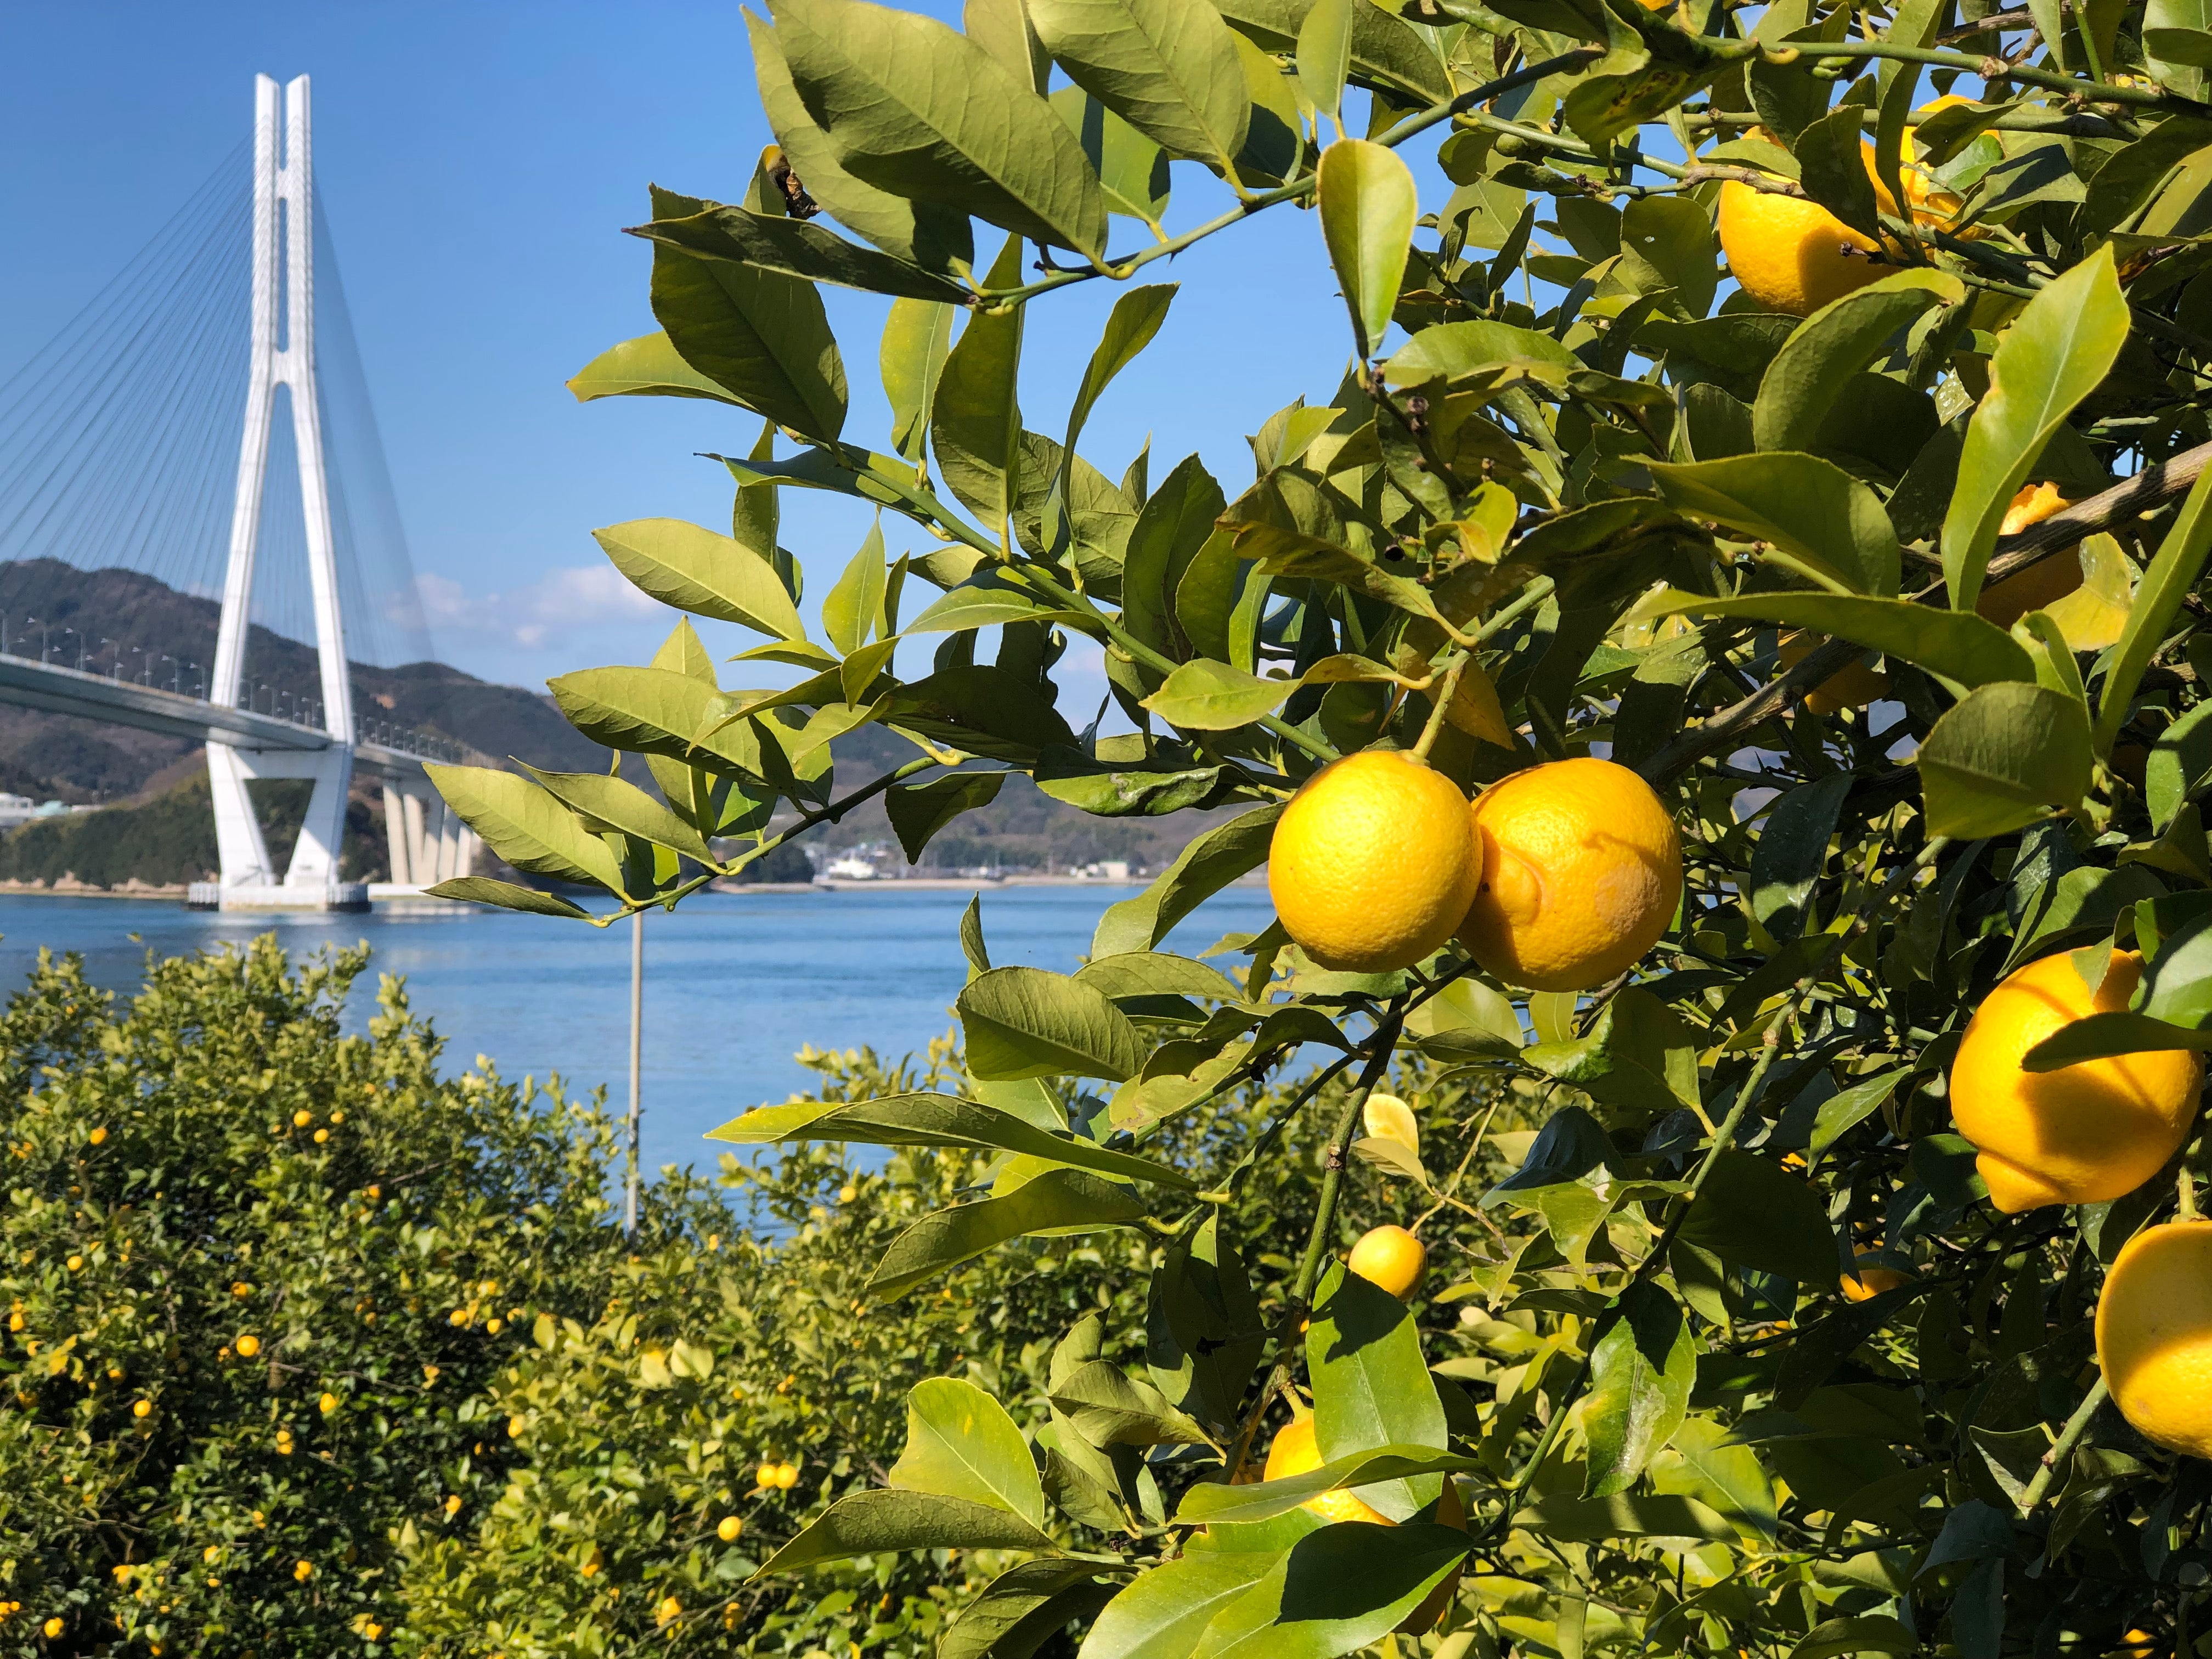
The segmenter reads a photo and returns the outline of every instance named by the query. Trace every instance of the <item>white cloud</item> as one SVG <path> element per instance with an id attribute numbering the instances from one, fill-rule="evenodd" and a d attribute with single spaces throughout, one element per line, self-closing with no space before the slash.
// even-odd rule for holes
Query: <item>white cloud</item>
<path id="1" fill-rule="evenodd" d="M 502 592 L 471 593 L 457 580 L 433 574 L 420 577 L 419 586 L 427 623 L 443 639 L 466 639 L 471 645 L 534 651 L 561 643 L 577 631 L 667 617 L 674 613 L 633 586 L 608 563 L 554 568 L 535 582 Z"/>

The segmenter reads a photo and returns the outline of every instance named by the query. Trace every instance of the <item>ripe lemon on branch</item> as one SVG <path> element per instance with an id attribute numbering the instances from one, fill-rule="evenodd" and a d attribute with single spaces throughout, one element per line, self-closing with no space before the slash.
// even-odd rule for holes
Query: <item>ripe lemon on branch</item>
<path id="1" fill-rule="evenodd" d="M 1369 750 L 1333 763 L 1305 782 L 1275 825 L 1270 847 L 1269 887 L 1283 928 L 1316 963 L 1327 969 L 1362 972 L 1389 972 L 1417 963 L 1449 939 L 1473 898 L 1482 871 L 1465 799 L 1457 786 L 1419 760 L 1396 751 Z"/>
<path id="2" fill-rule="evenodd" d="M 2115 951 L 2094 998 L 2068 951 L 2046 957 L 2016 970 L 1985 998 L 1966 1028 L 1949 1075 L 1950 1105 L 1958 1130 L 1978 1148 L 1977 1164 L 1997 1209 L 2012 1213 L 2045 1206 L 2101 1202 L 2130 1193 L 2158 1171 L 2181 1144 L 2196 1114 L 2204 1067 L 2199 1055 L 2184 1051 L 2149 1051 L 2088 1060 L 2045 1073 L 2027 1073 L 2021 1062 L 2029 1050 L 2064 1026 L 2091 1013 L 2126 1010 L 2143 967 L 2138 953 Z"/>
<path id="3" fill-rule="evenodd" d="M 1271 1443 L 1263 1474 L 1265 1480 L 1285 1479 L 1320 1468 L 1323 1462 L 1316 1442 L 1315 1418 L 1306 1414 L 1285 1425 Z M 1331 1522 L 1354 1521 L 1384 1526 L 1397 1524 L 1348 1491 L 1339 1489 L 1310 1498 L 1300 1507 Z M 1456 1594 L 1461 1572 L 1456 1567 L 1398 1627 L 1406 1633 L 1419 1634 L 1430 1629 Z M 1453 1480 L 1446 1477 L 1433 1512 L 1436 1524 L 1466 1530 L 1466 1510 Z"/>
<path id="4" fill-rule="evenodd" d="M 2198 1458 L 2212 1458 L 2212 1222 L 2191 1219 L 2148 1228 L 2126 1243 L 2109 1271 L 2095 1316 L 2098 1358 L 2112 1398 L 2129 1421 L 2150 1441 Z"/>
<path id="5" fill-rule="evenodd" d="M 1637 773 L 1609 761 L 1583 757 L 1540 765 L 1509 776 L 1482 793 L 1470 814 L 1481 847 L 1482 881 L 1459 934 L 1480 966 L 1510 984 L 1541 991 L 1583 990 L 1599 986 L 1632 966 L 1660 939 L 1675 913 L 1683 884 L 1680 838 L 1662 802 Z"/>
<path id="6" fill-rule="evenodd" d="M 1375 1227 L 1356 1242 L 1347 1258 L 1348 1269 L 1401 1300 L 1409 1295 L 1421 1277 L 1426 1265 L 1426 1249 L 1414 1234 L 1394 1224 Z"/>

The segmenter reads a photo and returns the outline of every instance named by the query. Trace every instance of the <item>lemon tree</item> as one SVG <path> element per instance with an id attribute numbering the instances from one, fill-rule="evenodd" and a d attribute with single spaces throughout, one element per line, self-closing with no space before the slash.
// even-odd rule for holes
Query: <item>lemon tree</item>
<path id="1" fill-rule="evenodd" d="M 1178 858 L 1058 969 L 994 964 L 986 916 L 969 913 L 958 1073 L 884 1096 L 761 1108 L 718 1132 L 727 1141 L 957 1152 L 973 1180 L 882 1246 L 854 1299 L 891 1329 L 967 1263 L 1089 1237 L 1143 1280 L 1144 1319 L 1073 1318 L 1025 1374 L 924 1379 L 874 1456 L 839 1475 L 752 1582 L 939 1563 L 948 1584 L 992 1568 L 936 1651 L 1115 1658 L 1352 1653 L 2053 1654 L 2193 1650 L 2204 1625 L 2203 1299 L 2154 1288 L 2191 1270 L 2198 1051 L 2212 1045 L 2205 604 L 2212 33 L 2185 3 L 1731 7 L 1717 0 L 972 0 L 961 25 L 853 0 L 775 0 L 747 25 L 774 148 L 714 197 L 652 196 L 653 331 L 585 366 L 575 394 L 690 398 L 733 491 L 728 527 L 648 519 L 597 532 L 641 590 L 760 641 L 717 664 L 687 621 L 648 665 L 582 668 L 550 685 L 567 717 L 629 763 L 609 776 L 441 769 L 446 797 L 526 883 L 471 878 L 443 891 L 594 925 L 684 898 L 878 795 L 910 858 L 1012 775 L 1101 816 L 1210 811 Z M 1346 372 L 1284 410 L 1250 409 L 1251 477 L 1098 452 L 1089 422 L 1172 317 L 1174 255 L 1304 210 L 1345 307 Z M 1197 957 L 1161 948 L 1177 922 L 1271 856 L 1278 921 Z M 858 433 L 823 286 L 871 295 L 889 426 Z M 1079 287 L 1116 296 L 1079 378 L 1048 386 L 1023 362 Z M 782 545 L 780 503 L 795 489 L 848 503 L 857 553 Z M 1103 660 L 1118 718 L 1062 706 L 1054 670 L 1077 642 Z M 1349 1273 L 1346 1249 L 1381 1224 L 1414 1234 L 1425 1272 Z M 838 776 L 833 741 L 871 723 L 912 745 L 880 776 Z M 2129 1240 L 2170 1220 L 2185 1242 L 2125 1259 L 2126 1317 L 2097 1311 Z M 1251 1204 L 1283 1158 L 1316 1169 L 1310 1210 Z M 2011 1015 L 2024 969 L 2058 984 L 2057 1015 Z M 1184 1137 L 1268 1099 L 1252 1135 Z M 2157 1074 L 2161 1098 L 2130 1117 L 2125 1079 Z"/>

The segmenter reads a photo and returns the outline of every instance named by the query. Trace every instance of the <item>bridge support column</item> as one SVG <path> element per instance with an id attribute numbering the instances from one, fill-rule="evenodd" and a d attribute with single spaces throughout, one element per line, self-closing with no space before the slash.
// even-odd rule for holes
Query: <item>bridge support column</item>
<path id="1" fill-rule="evenodd" d="M 396 885 L 414 884 L 406 834 L 405 815 L 400 792 L 386 781 L 382 792 L 388 855 L 388 879 Z"/>

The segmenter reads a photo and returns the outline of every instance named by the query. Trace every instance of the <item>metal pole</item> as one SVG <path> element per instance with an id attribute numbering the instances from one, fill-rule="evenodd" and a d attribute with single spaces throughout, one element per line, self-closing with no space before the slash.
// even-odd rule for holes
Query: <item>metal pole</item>
<path id="1" fill-rule="evenodd" d="M 633 913 L 631 950 L 629 1063 L 629 1097 L 627 1127 L 627 1159 L 626 1236 L 635 1238 L 638 1222 L 640 1174 L 639 1158 L 641 1107 L 642 979 L 643 951 L 642 911 Z"/>

